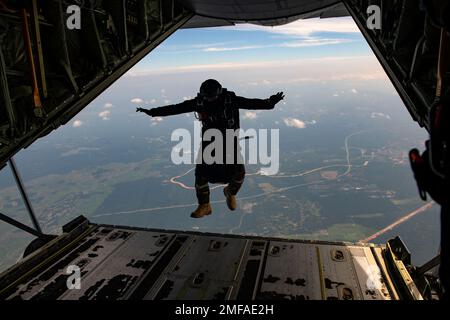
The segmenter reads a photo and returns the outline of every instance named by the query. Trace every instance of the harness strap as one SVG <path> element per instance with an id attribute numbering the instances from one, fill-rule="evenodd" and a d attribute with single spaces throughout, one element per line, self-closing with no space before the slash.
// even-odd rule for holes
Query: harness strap
<path id="1" fill-rule="evenodd" d="M 225 122 L 226 120 L 227 128 L 234 128 L 235 122 L 233 115 L 233 110 L 232 105 L 233 105 L 231 96 L 226 89 L 223 89 L 222 94 L 224 97 L 224 104 L 223 117 L 219 117 L 213 114 L 209 114 L 205 111 L 196 111 L 196 118 L 206 125 L 220 120 Z M 197 110 L 204 110 L 204 105 L 203 100 L 198 94 L 197 99 Z"/>

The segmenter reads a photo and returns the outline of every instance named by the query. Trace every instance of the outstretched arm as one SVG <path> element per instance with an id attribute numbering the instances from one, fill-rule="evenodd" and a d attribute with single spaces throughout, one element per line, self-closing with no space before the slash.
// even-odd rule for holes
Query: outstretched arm
<path id="1" fill-rule="evenodd" d="M 271 96 L 270 98 L 266 99 L 251 99 L 238 96 L 235 97 L 236 106 L 240 109 L 258 110 L 259 109 L 273 109 L 275 105 L 276 104 L 284 98 L 284 96 L 283 92 L 279 92 L 276 94 Z"/>
<path id="2" fill-rule="evenodd" d="M 181 103 L 177 104 L 159 107 L 150 109 L 138 108 L 137 107 L 136 112 L 143 112 L 150 116 L 154 117 L 157 116 L 167 116 L 180 114 L 195 111 L 196 104 L 195 103 L 195 99 L 191 99 L 193 100 L 187 100 Z"/>

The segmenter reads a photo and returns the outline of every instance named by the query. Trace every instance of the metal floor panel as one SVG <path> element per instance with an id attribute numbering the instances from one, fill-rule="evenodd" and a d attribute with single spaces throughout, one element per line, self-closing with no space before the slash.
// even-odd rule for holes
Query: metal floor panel
<path id="1" fill-rule="evenodd" d="M 92 230 L 72 244 L 70 250 L 62 251 L 57 260 L 42 266 L 33 266 L 28 273 L 19 272 L 18 280 L 12 283 L 8 299 L 51 299 L 74 300 L 78 299 L 101 300 L 134 299 L 202 299 L 257 300 L 276 299 L 299 300 L 334 299 L 357 299 L 380 300 L 397 298 L 394 288 L 384 265 L 379 265 L 382 248 L 368 245 L 355 245 L 314 241 L 301 241 L 254 237 L 159 230 L 151 230 L 90 224 Z M 81 274 L 81 289 L 68 289 L 66 282 L 69 277 L 67 267 L 71 265 L 79 266 Z M 44 261 L 49 258 L 41 251 Z M 21 269 L 19 264 L 16 271 Z"/>
<path id="2" fill-rule="evenodd" d="M 68 290 L 60 299 L 78 300 L 79 299 L 119 299 L 126 295 L 132 287 L 143 275 L 152 266 L 154 261 L 160 256 L 164 248 L 172 239 L 173 235 L 161 233 L 145 232 L 132 232 L 121 230 L 117 230 L 111 235 L 119 234 L 119 237 L 125 235 L 128 239 L 119 245 L 114 245 L 115 249 L 109 252 L 107 258 L 102 260 L 99 264 L 95 265 L 93 270 L 88 271 L 86 275 L 82 276 L 82 288 L 79 290 Z M 108 242 L 112 242 L 117 241 L 106 238 L 103 244 L 104 247 L 97 250 L 100 255 L 108 246 Z"/>
<path id="3" fill-rule="evenodd" d="M 78 265 L 87 271 L 101 260 L 101 256 L 93 259 L 85 255 L 86 251 L 96 247 L 96 243 L 107 234 L 105 231 L 96 228 L 81 240 L 77 244 L 74 248 L 61 258 L 47 267 L 26 283 L 17 286 L 15 292 L 10 295 L 7 299 L 56 299 L 59 295 L 65 291 L 66 283 L 68 276 L 65 271 L 69 265 Z M 120 240 L 111 244 L 118 245 L 124 242 L 124 239 L 117 239 Z M 109 247 L 113 250 L 113 245 Z M 108 256 L 107 251 L 104 256 Z"/>
<path id="4" fill-rule="evenodd" d="M 294 300 L 309 300 L 322 299 L 319 270 L 316 246 L 307 244 L 297 243 L 289 243 L 278 241 L 271 241 L 267 257 L 264 276 L 259 297 L 272 298 L 278 298 Z"/>
<path id="5" fill-rule="evenodd" d="M 244 249 L 246 240 L 232 238 L 228 239 L 224 238 L 204 236 L 192 236 L 189 242 L 184 248 L 180 249 L 180 255 L 174 259 L 174 262 L 167 271 L 162 274 L 160 285 L 146 295 L 145 299 L 224 299 L 229 287 L 234 284 L 233 279 L 238 267 L 240 257 Z"/>
<path id="6" fill-rule="evenodd" d="M 320 258 L 323 270 L 323 284 L 325 288 L 325 298 L 328 300 L 336 299 L 343 300 L 361 300 L 362 296 L 359 282 L 353 266 L 351 253 L 346 246 L 331 246 L 325 245 L 323 246 L 317 246 L 318 256 L 320 251 Z M 364 255 L 364 248 L 357 248 L 361 249 L 360 254 Z"/>
<path id="7" fill-rule="evenodd" d="M 358 278 L 358 282 L 360 285 L 361 292 L 364 300 L 390 300 L 392 299 L 384 279 L 383 278 L 381 270 L 377 263 L 371 248 L 365 247 L 361 248 L 357 247 L 349 247 L 355 271 Z"/>

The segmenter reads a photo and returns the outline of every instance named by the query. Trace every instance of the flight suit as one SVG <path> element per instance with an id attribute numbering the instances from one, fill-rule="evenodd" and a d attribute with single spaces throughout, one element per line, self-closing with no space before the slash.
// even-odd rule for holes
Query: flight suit
<path id="1" fill-rule="evenodd" d="M 209 164 L 202 162 L 196 164 L 195 175 L 195 186 L 197 199 L 199 204 L 209 203 L 210 194 L 209 183 L 228 183 L 228 190 L 231 195 L 236 195 L 244 182 L 245 174 L 245 168 L 240 149 L 239 142 L 236 137 L 233 142 L 234 161 L 227 163 L 226 142 L 226 129 L 233 129 L 235 130 L 240 128 L 239 113 L 239 109 L 256 110 L 266 110 L 274 108 L 275 103 L 269 99 L 251 99 L 238 96 L 233 92 L 223 89 L 217 100 L 210 102 L 204 100 L 199 96 L 193 99 L 187 100 L 178 104 L 160 107 L 152 109 L 152 116 L 165 116 L 174 115 L 191 112 L 196 112 L 200 121 L 202 122 L 202 141 L 201 148 L 202 154 L 206 147 L 215 140 L 206 142 L 203 138 L 205 132 L 209 129 L 217 129 L 222 133 L 223 139 L 223 158 L 221 163 L 215 163 Z"/>

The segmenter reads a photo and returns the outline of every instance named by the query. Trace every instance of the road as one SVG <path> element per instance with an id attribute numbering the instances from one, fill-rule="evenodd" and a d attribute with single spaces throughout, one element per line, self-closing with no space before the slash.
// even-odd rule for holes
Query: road
<path id="1" fill-rule="evenodd" d="M 391 224 L 372 235 L 360 241 L 361 242 L 366 243 L 364 242 L 369 242 L 377 238 L 383 234 L 393 229 L 399 225 L 407 221 L 415 216 L 428 210 L 433 206 L 434 202 L 430 202 L 413 211 L 403 216 Z"/>

